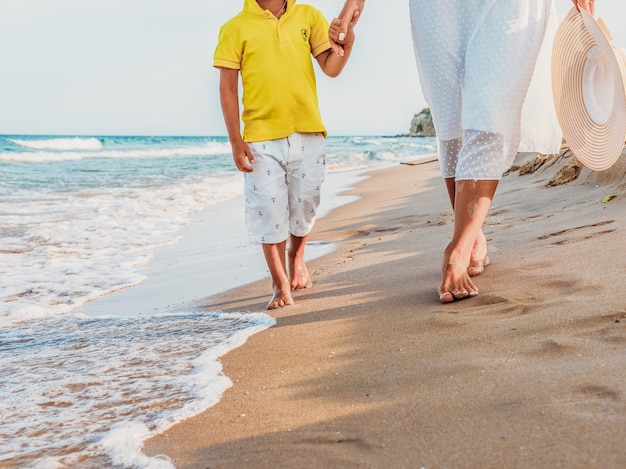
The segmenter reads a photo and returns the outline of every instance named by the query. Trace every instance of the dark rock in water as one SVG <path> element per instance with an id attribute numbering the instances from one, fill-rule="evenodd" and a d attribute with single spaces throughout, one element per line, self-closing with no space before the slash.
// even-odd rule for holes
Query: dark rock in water
<path id="1" fill-rule="evenodd" d="M 409 135 L 417 137 L 430 137 L 435 136 L 435 130 L 432 119 L 431 113 L 429 108 L 424 108 L 423 110 L 414 116 L 411 122 L 411 126 Z"/>

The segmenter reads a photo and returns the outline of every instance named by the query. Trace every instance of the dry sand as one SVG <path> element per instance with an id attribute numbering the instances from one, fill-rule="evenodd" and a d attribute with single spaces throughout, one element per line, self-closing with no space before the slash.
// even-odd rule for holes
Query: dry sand
<path id="1" fill-rule="evenodd" d="M 337 209 L 319 221 L 311 238 L 339 244 L 335 253 L 310 262 L 315 287 L 295 294 L 297 305 L 273 312 L 278 325 L 250 338 L 246 344 L 223 357 L 224 370 L 234 383 L 215 407 L 166 431 L 146 443 L 147 455 L 168 454 L 178 468 L 626 468 L 626 289 L 625 274 L 626 190 L 626 156 L 609 170 L 595 174 L 584 168 L 576 181 L 548 188 L 550 180 L 578 172 L 569 158 L 533 159 L 535 155 L 520 155 L 517 160 L 531 163 L 503 177 L 485 227 L 492 264 L 477 279 L 480 296 L 443 306 L 437 301 L 441 254 L 451 235 L 453 218 L 436 164 L 404 165 L 375 171 L 352 191 L 362 199 Z M 268 279 L 205 300 L 207 310 L 263 311 L 271 290 Z M 607 203 L 602 200 L 610 194 L 618 196 Z"/>

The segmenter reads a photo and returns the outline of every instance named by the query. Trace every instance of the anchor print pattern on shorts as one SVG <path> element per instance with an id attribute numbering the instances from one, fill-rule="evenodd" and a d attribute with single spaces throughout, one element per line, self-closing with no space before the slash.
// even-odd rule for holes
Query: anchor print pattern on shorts
<path id="1" fill-rule="evenodd" d="M 302 237 L 308 234 L 313 227 L 320 200 L 320 188 L 325 177 L 326 161 L 325 139 L 321 133 L 295 133 L 287 138 L 269 141 L 248 143 L 255 160 L 253 173 L 245 173 L 246 221 L 251 243 L 275 244 L 286 240 L 291 234 Z"/>

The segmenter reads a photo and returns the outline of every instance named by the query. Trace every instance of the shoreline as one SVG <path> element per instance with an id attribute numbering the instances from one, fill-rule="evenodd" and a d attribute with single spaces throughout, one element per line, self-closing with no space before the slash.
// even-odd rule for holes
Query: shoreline
<path id="1" fill-rule="evenodd" d="M 224 372 L 235 383 L 215 406 L 147 441 L 144 450 L 147 455 L 168 454 L 177 468 L 266 467 L 497 467 L 506 462 L 507 467 L 617 467 L 626 464 L 621 432 L 626 426 L 626 311 L 623 298 L 614 294 L 615 281 L 624 274 L 623 232 L 626 228 L 626 163 L 622 160 L 604 174 L 584 170 L 576 181 L 550 188 L 545 186 L 564 164 L 544 164 L 524 177 L 513 171 L 503 178 L 485 227 L 493 264 L 475 281 L 482 292 L 475 298 L 441 306 L 437 300 L 440 255 L 452 232 L 452 215 L 436 163 L 394 166 L 363 173 L 370 176 L 345 193 L 360 199 L 339 207 L 318 222 L 310 240 L 337 244 L 333 252 L 309 263 L 315 287 L 295 294 L 295 306 L 269 312 L 278 322 L 222 358 Z M 238 312 L 262 310 L 271 292 L 266 279 L 201 300 L 204 308 Z M 609 204 L 602 201 L 608 194 L 618 195 Z"/>
<path id="2" fill-rule="evenodd" d="M 140 284 L 118 290 L 100 297 L 79 307 L 71 313 L 95 317 L 113 315 L 122 317 L 160 313 L 174 312 L 197 307 L 197 302 L 206 297 L 219 294 L 240 285 L 260 281 L 269 277 L 269 272 L 259 246 L 249 244 L 245 225 L 243 195 L 216 206 L 210 206 L 192 216 L 176 235 L 176 240 L 157 249 L 149 261 L 136 271 L 145 278 Z M 363 179 L 364 169 L 331 172 L 327 176 L 326 192 L 320 206 L 318 219 L 321 219 L 337 207 L 352 202 L 357 197 L 344 195 L 347 190 Z M 308 261 L 327 254 L 335 248 L 327 243 L 317 242 L 309 245 L 306 255 Z"/>

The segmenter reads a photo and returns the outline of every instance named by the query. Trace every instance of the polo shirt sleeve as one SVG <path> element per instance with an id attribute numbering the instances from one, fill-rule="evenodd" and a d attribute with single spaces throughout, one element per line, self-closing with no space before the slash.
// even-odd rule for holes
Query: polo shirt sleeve
<path id="1" fill-rule="evenodd" d="M 213 66 L 217 68 L 225 68 L 239 70 L 241 69 L 242 55 L 242 51 L 240 46 L 236 40 L 232 36 L 224 25 L 220 30 L 218 41 L 214 54 L 213 62 Z"/>
<path id="2" fill-rule="evenodd" d="M 319 10 L 314 9 L 313 17 L 311 27 L 310 43 L 312 56 L 316 57 L 321 53 L 331 48 L 331 47 L 328 35 L 329 27 L 329 23 Z"/>

